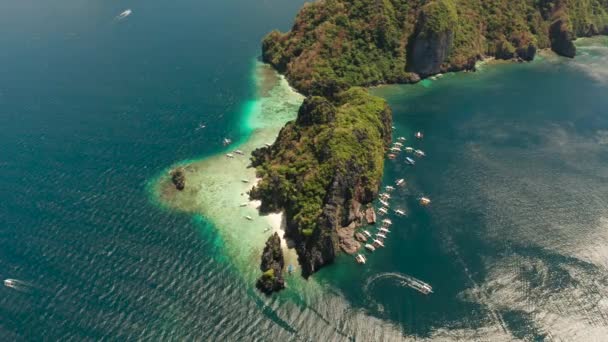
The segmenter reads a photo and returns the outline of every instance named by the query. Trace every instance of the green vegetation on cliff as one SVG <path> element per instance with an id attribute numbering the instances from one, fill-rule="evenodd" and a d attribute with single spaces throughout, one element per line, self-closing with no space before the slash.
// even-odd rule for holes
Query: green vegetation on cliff
<path id="1" fill-rule="evenodd" d="M 286 208 L 290 217 L 301 235 L 310 235 L 317 227 L 319 218 L 323 211 L 328 191 L 338 175 L 345 178 L 352 176 L 349 182 L 354 193 L 350 196 L 359 201 L 371 201 L 377 192 L 382 174 L 385 147 L 390 142 L 391 118 L 390 110 L 383 99 L 371 95 L 363 88 L 352 88 L 340 94 L 332 101 L 320 96 L 311 96 L 306 99 L 299 112 L 297 120 L 289 123 L 282 129 L 276 142 L 271 148 L 264 148 L 254 152 L 253 164 L 262 180 L 251 192 L 251 198 L 262 199 L 264 211 L 274 211 Z"/>
<path id="2" fill-rule="evenodd" d="M 608 0 L 347 0 L 325 0 L 306 4 L 297 16 L 291 31 L 285 34 L 275 31 L 269 34 L 263 41 L 263 59 L 285 74 L 295 88 L 306 94 L 314 94 L 320 83 L 324 84 L 330 80 L 347 88 L 355 85 L 364 86 L 382 83 L 409 82 L 416 79 L 410 72 L 419 73 L 423 76 L 442 71 L 472 68 L 481 55 L 490 55 L 505 58 L 519 57 L 528 60 L 533 59 L 536 49 L 552 47 L 559 53 L 570 55 L 562 46 L 570 47 L 570 40 L 576 37 L 608 32 Z M 555 23 L 559 24 L 556 30 L 550 30 Z"/>

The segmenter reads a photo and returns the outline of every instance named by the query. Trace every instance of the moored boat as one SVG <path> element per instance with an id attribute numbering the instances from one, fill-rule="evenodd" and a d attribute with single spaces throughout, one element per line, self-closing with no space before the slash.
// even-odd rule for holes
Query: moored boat
<path id="1" fill-rule="evenodd" d="M 405 216 L 406 214 L 406 212 L 405 211 L 401 209 L 397 209 L 396 211 L 395 209 L 395 213 L 400 216 Z"/>
<path id="2" fill-rule="evenodd" d="M 372 252 L 375 251 L 375 247 L 374 246 L 370 244 L 366 244 L 364 247 L 368 250 Z"/>
<path id="3" fill-rule="evenodd" d="M 419 131 L 420 132 L 416 132 L 415 137 L 418 139 L 422 139 L 424 137 L 423 133 Z"/>
<path id="4" fill-rule="evenodd" d="M 402 186 L 406 184 L 405 179 L 399 179 L 395 182 L 397 186 Z"/>
<path id="5" fill-rule="evenodd" d="M 415 161 L 411 158 L 410 157 L 406 157 L 405 160 L 406 164 L 413 165 L 411 166 L 415 165 Z"/>
<path id="6" fill-rule="evenodd" d="M 357 262 L 357 263 L 361 264 L 365 264 L 366 262 L 366 258 L 361 254 L 357 254 L 357 257 L 356 255 L 355 259 Z"/>
<path id="7" fill-rule="evenodd" d="M 416 156 L 421 157 L 425 157 L 426 155 L 424 151 L 417 149 L 419 150 L 415 150 L 414 153 Z"/>
<path id="8" fill-rule="evenodd" d="M 234 158 L 234 155 L 230 153 L 229 153 L 225 155 L 227 156 L 225 157 L 230 158 Z"/>
<path id="9" fill-rule="evenodd" d="M 405 152 L 408 153 L 412 153 L 414 152 L 414 148 L 412 147 L 405 147 Z"/>
<path id="10" fill-rule="evenodd" d="M 389 192 L 394 190 L 396 189 L 392 186 L 387 186 L 385 187 L 386 191 L 390 191 Z"/>
<path id="11" fill-rule="evenodd" d="M 383 224 L 388 225 L 392 225 L 392 221 L 389 219 L 383 219 L 382 222 Z"/>
<path id="12" fill-rule="evenodd" d="M 425 197 L 421 197 L 419 200 L 420 204 L 424 206 L 430 205 L 431 201 L 429 198 Z"/>

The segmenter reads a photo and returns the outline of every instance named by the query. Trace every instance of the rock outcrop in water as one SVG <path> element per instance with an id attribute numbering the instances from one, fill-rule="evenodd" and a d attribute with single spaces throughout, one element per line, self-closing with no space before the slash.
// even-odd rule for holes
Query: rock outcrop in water
<path id="1" fill-rule="evenodd" d="M 308 97 L 302 105 L 296 121 L 288 123 L 282 130 L 273 146 L 254 151 L 252 161 L 262 181 L 250 192 L 252 198 L 262 200 L 262 211 L 285 211 L 287 223 L 287 234 L 295 243 L 304 277 L 333 261 L 341 249 L 349 253 L 355 250 L 357 245 L 349 227 L 358 224 L 360 207 L 372 202 L 377 195 L 383 169 L 383 155 L 391 140 L 391 110 L 384 101 L 357 87 L 391 83 L 411 83 L 440 72 L 475 69 L 475 62 L 487 55 L 503 59 L 533 60 L 539 48 L 551 48 L 559 54 L 570 57 L 575 55 L 573 38 L 603 32 L 608 34 L 608 0 L 501 0 L 491 1 L 469 0 L 325 0 L 306 4 L 300 11 L 290 32 L 284 33 L 273 31 L 262 42 L 262 58 L 286 76 L 292 86 Z"/>
<path id="2" fill-rule="evenodd" d="M 267 294 L 282 290 L 285 286 L 283 275 L 284 261 L 281 245 L 281 241 L 279 235 L 275 232 L 267 241 L 262 255 L 260 268 L 263 273 L 257 281 L 256 286 L 259 290 Z"/>
<path id="3" fill-rule="evenodd" d="M 171 180 L 177 190 L 182 191 L 185 187 L 186 182 L 185 179 L 185 173 L 183 169 L 181 168 L 177 168 L 172 171 L 171 172 Z"/>

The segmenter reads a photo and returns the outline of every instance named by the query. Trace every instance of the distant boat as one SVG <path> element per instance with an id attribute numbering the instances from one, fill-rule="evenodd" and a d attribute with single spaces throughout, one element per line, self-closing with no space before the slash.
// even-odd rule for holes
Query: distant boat
<path id="1" fill-rule="evenodd" d="M 388 225 L 392 225 L 392 221 L 391 220 L 387 218 L 388 219 L 384 219 L 383 218 L 382 223 Z"/>
<path id="2" fill-rule="evenodd" d="M 245 183 L 249 183 L 249 180 L 245 179 L 242 179 L 241 182 Z"/>
<path id="3" fill-rule="evenodd" d="M 421 157 L 425 157 L 426 155 L 424 151 L 420 150 L 415 150 L 414 153 L 416 156 Z"/>
<path id="4" fill-rule="evenodd" d="M 394 190 L 396 189 L 392 186 L 387 186 L 385 187 L 386 191 L 390 191 L 389 192 Z"/>
<path id="5" fill-rule="evenodd" d="M 231 144 L 232 142 L 232 140 L 228 138 L 224 138 L 223 141 L 223 145 L 226 146 Z"/>
<path id="6" fill-rule="evenodd" d="M 392 160 L 396 158 L 397 156 L 397 155 L 393 153 L 389 153 L 387 156 L 388 158 Z"/>
<path id="7" fill-rule="evenodd" d="M 421 197 L 419 200 L 420 204 L 424 206 L 430 205 L 431 201 L 429 198 L 425 197 Z"/>
<path id="8" fill-rule="evenodd" d="M 390 194 L 386 193 L 381 193 L 379 196 L 381 199 L 386 200 L 390 199 L 391 198 Z"/>
<path id="9" fill-rule="evenodd" d="M 401 141 L 406 141 L 406 138 L 401 136 L 402 137 L 398 137 L 398 140 Z"/>
<path id="10" fill-rule="evenodd" d="M 406 184 L 405 179 L 399 179 L 396 181 L 396 185 L 398 186 L 402 186 Z"/>
<path id="11" fill-rule="evenodd" d="M 397 209 L 396 211 L 395 209 L 395 213 L 400 216 L 405 216 L 406 214 L 406 212 L 405 211 L 401 209 Z"/>
<path id="12" fill-rule="evenodd" d="M 384 233 L 388 233 L 391 231 L 386 228 L 382 227 L 378 229 L 380 230 L 379 231 Z"/>
<path id="13" fill-rule="evenodd" d="M 403 144 L 400 142 L 395 142 L 394 145 L 396 147 L 403 147 Z"/>
<path id="14" fill-rule="evenodd" d="M 357 254 L 357 256 L 355 258 L 357 262 L 357 263 L 361 264 L 365 264 L 366 263 L 366 259 L 363 255 L 359 254 Z"/>
<path id="15" fill-rule="evenodd" d="M 126 18 L 127 17 L 132 14 L 132 10 L 131 9 L 127 9 L 118 15 L 116 17 L 117 20 L 121 20 Z"/>
<path id="16" fill-rule="evenodd" d="M 390 150 L 390 151 L 396 153 L 394 152 L 399 152 L 401 151 L 400 147 L 394 146 L 396 147 L 392 147 Z"/>
<path id="17" fill-rule="evenodd" d="M 375 246 L 378 247 L 378 246 L 381 247 L 385 247 L 383 242 L 381 240 L 375 239 L 373 241 Z"/>
<path id="18" fill-rule="evenodd" d="M 4 280 L 4 284 L 7 288 L 8 287 L 16 289 L 19 284 L 19 281 L 15 279 L 6 279 Z"/>
<path id="19" fill-rule="evenodd" d="M 245 207 L 249 204 L 245 202 L 246 203 L 242 203 L 241 202 L 240 207 Z"/>
<path id="20" fill-rule="evenodd" d="M 386 207 L 390 207 L 389 203 L 381 199 L 379 201 L 382 205 Z"/>
<path id="21" fill-rule="evenodd" d="M 384 207 L 383 207 L 378 210 L 379 214 L 384 215 L 388 213 L 388 209 Z"/>
<path id="22" fill-rule="evenodd" d="M 416 131 L 415 136 L 417 139 L 422 139 L 424 136 L 422 132 L 417 132 Z"/>
<path id="23" fill-rule="evenodd" d="M 252 221 L 253 221 L 253 218 L 252 217 L 248 215 L 249 216 L 245 216 L 246 219 Z"/>
<path id="24" fill-rule="evenodd" d="M 225 155 L 227 156 L 226 157 L 230 158 L 234 158 L 234 155 L 230 153 L 229 153 Z"/>
<path id="25" fill-rule="evenodd" d="M 410 157 L 406 157 L 405 160 L 406 164 L 412 165 L 413 166 L 415 165 L 415 161 L 411 158 Z"/>
<path id="26" fill-rule="evenodd" d="M 368 250 L 372 252 L 375 251 L 375 247 L 374 246 L 370 244 L 366 244 L 364 247 Z"/>
<path id="27" fill-rule="evenodd" d="M 237 150 L 234 151 L 235 154 L 244 155 L 243 151 L 237 149 Z"/>
<path id="28" fill-rule="evenodd" d="M 377 237 L 385 239 L 387 237 L 385 235 L 381 233 L 377 233 L 376 235 Z"/>
<path id="29" fill-rule="evenodd" d="M 365 230 L 364 229 L 363 234 L 364 234 L 368 237 L 372 237 L 371 233 L 369 231 Z"/>
<path id="30" fill-rule="evenodd" d="M 412 153 L 414 152 L 414 148 L 412 147 L 405 147 L 405 152 L 408 153 Z"/>

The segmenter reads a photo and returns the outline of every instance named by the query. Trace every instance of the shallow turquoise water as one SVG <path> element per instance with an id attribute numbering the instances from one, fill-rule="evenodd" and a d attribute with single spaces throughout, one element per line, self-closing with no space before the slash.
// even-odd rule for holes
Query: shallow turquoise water
<path id="1" fill-rule="evenodd" d="M 606 89 L 608 51 L 597 45 L 584 48 L 576 61 L 547 58 L 541 63 L 487 67 L 478 74 L 447 75 L 443 79 L 415 86 L 389 87 L 375 90 L 389 100 L 395 112 L 396 134 L 410 137 L 415 130 L 423 130 L 428 138 L 418 144 L 429 156 L 410 169 L 401 163 L 387 164 L 386 183 L 405 176 L 410 186 L 392 202 L 410 210 L 409 218 L 393 218 L 395 225 L 385 248 L 374 255 L 363 269 L 346 256 L 314 277 L 322 291 L 289 291 L 268 301 L 242 279 L 223 249 L 223 241 L 203 217 L 174 213 L 151 202 L 146 185 L 171 164 L 220 152 L 222 137 L 245 140 L 253 127 L 246 119 L 255 94 L 252 71 L 262 35 L 276 26 L 287 30 L 301 1 L 138 1 L 94 3 L 66 0 L 58 4 L 22 1 L 2 5 L 0 13 L 0 147 L 0 278 L 17 278 L 30 284 L 21 291 L 0 287 L 0 336 L 3 340 L 82 339 L 327 340 L 400 340 L 406 338 L 513 340 L 553 338 L 593 340 L 606 335 L 605 317 L 608 312 L 606 183 L 608 130 Z M 399 283 L 403 276 L 413 276 L 432 284 L 436 293 L 425 297 Z M 428 211 L 416 207 L 414 198 L 422 193 L 434 199 Z M 128 7 L 134 11 L 126 20 L 116 21 L 114 17 Z"/>

